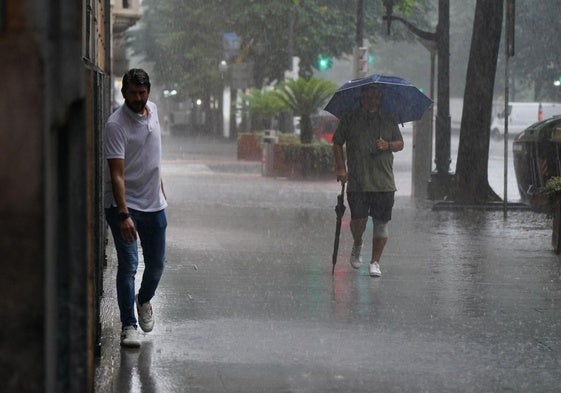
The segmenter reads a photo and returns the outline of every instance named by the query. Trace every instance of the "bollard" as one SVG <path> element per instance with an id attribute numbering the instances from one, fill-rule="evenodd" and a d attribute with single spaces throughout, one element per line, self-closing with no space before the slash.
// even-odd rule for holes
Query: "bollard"
<path id="1" fill-rule="evenodd" d="M 265 130 L 264 135 L 262 139 L 262 146 L 263 150 L 262 159 L 262 176 L 274 176 L 274 145 L 278 142 L 278 138 L 275 130 Z"/>

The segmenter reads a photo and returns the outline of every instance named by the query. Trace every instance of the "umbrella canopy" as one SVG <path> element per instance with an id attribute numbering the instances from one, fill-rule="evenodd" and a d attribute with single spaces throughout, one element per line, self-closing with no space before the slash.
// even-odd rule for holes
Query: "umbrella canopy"
<path id="1" fill-rule="evenodd" d="M 340 119 L 342 116 L 359 108 L 360 103 L 359 98 L 362 87 L 374 84 L 381 90 L 381 97 L 380 110 L 388 113 L 392 115 L 398 123 L 404 123 L 421 119 L 424 113 L 429 109 L 433 102 L 416 87 L 408 81 L 399 77 L 374 74 L 364 78 L 349 81 L 339 88 L 330 100 L 324 109 Z"/>

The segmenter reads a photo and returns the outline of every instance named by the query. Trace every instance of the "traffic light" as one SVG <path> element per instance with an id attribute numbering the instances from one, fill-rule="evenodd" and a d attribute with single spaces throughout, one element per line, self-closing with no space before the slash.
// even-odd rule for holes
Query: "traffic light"
<path id="1" fill-rule="evenodd" d="M 328 57 L 321 55 L 319 55 L 317 61 L 317 69 L 323 71 L 329 69 L 332 65 L 332 61 Z"/>

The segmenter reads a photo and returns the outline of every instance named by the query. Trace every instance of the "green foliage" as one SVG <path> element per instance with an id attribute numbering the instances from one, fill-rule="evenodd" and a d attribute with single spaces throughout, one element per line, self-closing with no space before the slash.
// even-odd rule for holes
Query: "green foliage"
<path id="1" fill-rule="evenodd" d="M 277 85 L 275 93 L 279 99 L 285 104 L 287 108 L 291 109 L 295 115 L 301 116 L 301 143 L 310 143 L 313 137 L 312 133 L 310 116 L 324 106 L 337 89 L 337 85 L 332 82 L 318 78 L 312 77 L 310 78 L 299 78 L 295 80 L 289 80 Z"/>
<path id="2" fill-rule="evenodd" d="M 134 52 L 145 56 L 146 60 L 154 63 L 154 69 L 159 82 L 169 84 L 175 83 L 195 96 L 220 88 L 221 80 L 217 68 L 224 56 L 222 39 L 225 32 L 236 32 L 242 39 L 242 51 L 236 59 L 224 59 L 230 62 L 253 62 L 255 86 L 259 87 L 274 80 L 283 80 L 285 70 L 289 69 L 289 35 L 292 37 L 292 55 L 301 57 L 300 66 L 303 75 L 310 75 L 318 55 L 322 53 L 332 58 L 338 57 L 352 48 L 354 33 L 354 10 L 343 4 L 318 0 L 288 2 L 273 0 L 192 0 L 188 2 L 181 0 L 143 0 L 144 14 L 138 29 L 131 34 Z M 292 24 L 293 34 L 288 34 L 287 27 Z"/>
<path id="3" fill-rule="evenodd" d="M 280 133 L 276 136 L 278 136 L 278 143 L 283 144 L 294 144 L 299 143 L 299 139 L 298 136 L 292 133 Z"/>
<path id="4" fill-rule="evenodd" d="M 539 205 L 538 210 L 543 211 L 547 214 L 548 217 L 553 217 L 555 211 L 555 207 L 561 200 L 561 177 L 553 176 L 547 180 L 545 185 L 541 192 L 535 196 L 535 204 Z"/>
<path id="5" fill-rule="evenodd" d="M 290 66 L 290 55 L 300 57 L 300 76 L 309 77 L 317 66 L 317 57 L 321 54 L 331 59 L 336 59 L 351 53 L 355 44 L 356 24 L 356 3 L 337 0 L 282 1 L 274 0 L 166 0 L 143 0 L 144 14 L 138 27 L 129 35 L 136 53 L 145 56 L 146 60 L 153 63 L 157 79 L 168 84 L 177 83 L 179 87 L 190 92 L 192 96 L 204 94 L 206 90 L 219 89 L 222 83 L 217 68 L 222 59 L 230 62 L 250 62 L 254 64 L 254 79 L 256 87 L 284 79 L 284 73 Z M 364 13 L 364 36 L 372 42 L 379 39 L 381 20 L 380 16 L 385 12 L 382 1 L 365 2 Z M 416 22 L 425 14 L 427 0 L 406 0 L 398 3 L 395 8 Z M 242 40 L 242 51 L 237 58 L 224 59 L 222 38 L 225 32 L 235 32 Z M 402 30 L 392 33 L 392 37 L 410 37 Z"/>
<path id="6" fill-rule="evenodd" d="M 561 177 L 555 176 L 553 176 L 547 180 L 543 191 L 549 198 L 551 202 L 555 202 L 561 200 Z"/>
<path id="7" fill-rule="evenodd" d="M 281 149 L 286 160 L 295 162 L 299 161 L 305 163 L 305 176 L 315 176 L 333 173 L 335 166 L 332 149 L 332 146 L 324 143 L 316 143 L 306 144 L 296 143 L 280 143 Z"/>
<path id="8" fill-rule="evenodd" d="M 242 139 L 247 136 L 253 136 L 259 138 L 259 139 L 263 137 L 264 136 L 264 132 L 262 131 L 253 131 L 249 132 L 239 132 L 237 135 L 237 139 L 238 141 Z"/>
<path id="9" fill-rule="evenodd" d="M 299 138 L 295 135 L 291 133 L 278 133 L 277 136 L 279 144 L 299 144 Z M 264 131 L 253 131 L 249 132 L 242 132 L 238 133 L 237 139 L 239 140 L 246 136 L 250 135 L 260 139 L 265 135 Z"/>
<path id="10" fill-rule="evenodd" d="M 311 169 L 313 173 L 333 173 L 335 166 L 335 162 L 334 162 L 332 146 L 328 144 L 322 143 L 303 146 L 303 149 L 307 149 L 309 157 L 311 158 Z"/>
<path id="11" fill-rule="evenodd" d="M 314 177 L 326 175 L 334 173 L 335 164 L 332 151 L 332 146 L 329 144 L 317 142 L 302 145 L 297 136 L 291 133 L 278 133 L 277 136 L 282 156 L 285 161 L 302 167 L 302 172 L 305 177 Z M 246 139 L 248 136 L 257 141 L 261 141 L 265 133 L 262 131 L 239 133 L 237 137 L 238 141 L 238 148 L 241 141 Z"/>
<path id="12" fill-rule="evenodd" d="M 138 28 L 131 35 L 132 48 L 136 54 L 143 55 L 149 63 L 153 63 L 154 74 L 153 78 L 158 84 L 166 86 L 176 86 L 178 90 L 188 92 L 191 97 L 207 97 L 219 90 L 222 84 L 221 77 L 218 71 L 218 65 L 222 57 L 222 31 L 208 26 L 219 26 L 223 16 L 221 12 L 205 6 L 206 2 L 199 0 L 192 0 L 188 2 L 181 0 L 143 0 L 143 7 L 144 13 Z"/>
<path id="13" fill-rule="evenodd" d="M 312 78 L 299 78 L 295 80 L 288 80 L 277 85 L 275 93 L 279 100 L 285 104 L 287 108 L 293 110 L 295 114 L 300 116 L 313 114 L 328 101 L 338 88 L 334 83 L 320 78 L 310 77 Z"/>
<path id="14" fill-rule="evenodd" d="M 202 100 L 202 110 L 209 111 L 217 97 L 221 96 L 224 86 L 232 83 L 232 73 L 228 71 L 222 75 L 217 69 L 222 59 L 229 63 L 245 63 L 253 65 L 252 87 L 260 88 L 284 80 L 286 71 L 291 67 L 292 56 L 300 57 L 299 72 L 301 77 L 310 77 L 317 68 L 317 59 L 320 53 L 333 61 L 351 53 L 355 45 L 356 25 L 356 3 L 337 0 L 278 1 L 274 0 L 154 0 L 143 0 L 143 16 L 138 25 L 128 33 L 128 40 L 135 55 L 143 58 L 151 65 L 153 84 L 178 89 L 182 97 Z M 381 0 L 364 3 L 364 38 L 373 43 L 380 39 L 384 8 Z M 407 0 L 398 2 L 395 8 L 415 22 L 423 18 L 428 0 Z M 223 46 L 223 34 L 234 31 L 241 39 L 241 51 L 237 57 L 226 58 Z M 398 37 L 413 40 L 404 29 L 394 31 L 390 37 L 384 35 L 384 39 Z"/>
<path id="15" fill-rule="evenodd" d="M 528 0 L 516 2 L 515 41 L 515 55 L 512 59 L 511 72 L 517 77 L 517 85 L 533 90 L 529 100 L 544 101 L 550 100 L 555 101 L 561 100 L 561 89 L 552 84 L 561 74 L 561 47 L 551 40 L 558 35 L 559 21 L 559 14 L 553 11 L 559 9 L 559 0 Z"/>
<path id="16" fill-rule="evenodd" d="M 277 115 L 281 112 L 286 109 L 284 104 L 278 97 L 273 90 L 265 88 L 259 89 L 253 88 L 247 93 L 242 94 L 243 99 L 247 101 L 249 105 L 249 109 L 252 114 L 267 116 L 271 117 Z"/>

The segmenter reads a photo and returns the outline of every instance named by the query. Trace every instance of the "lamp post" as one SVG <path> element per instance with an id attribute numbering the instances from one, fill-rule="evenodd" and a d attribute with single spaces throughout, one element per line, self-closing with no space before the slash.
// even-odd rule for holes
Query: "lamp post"
<path id="1" fill-rule="evenodd" d="M 226 61 L 224 60 L 222 60 L 219 64 L 219 66 L 218 67 L 221 74 L 222 79 L 224 78 L 224 74 L 228 69 L 228 65 Z"/>
<path id="2" fill-rule="evenodd" d="M 220 111 L 219 109 L 220 117 L 220 123 L 222 131 L 224 137 L 229 137 L 229 133 L 230 127 L 229 128 L 230 114 L 229 90 L 224 80 L 224 75 L 229 69 L 228 63 L 223 59 L 219 64 L 218 69 L 221 74 L 222 84 L 222 96 L 219 101 L 220 105 Z"/>
<path id="3" fill-rule="evenodd" d="M 435 131 L 435 160 L 436 170 L 431 175 L 428 187 L 429 199 L 441 199 L 449 194 L 453 180 L 453 175 L 449 171 L 451 159 L 451 124 L 449 102 L 450 97 L 449 78 L 449 0 L 439 0 L 438 17 L 438 24 L 436 32 L 427 32 L 419 29 L 404 19 L 393 15 L 393 7 L 397 0 L 382 0 L 387 12 L 383 19 L 387 21 L 388 35 L 391 28 L 391 21 L 396 20 L 402 22 L 408 29 L 420 39 L 423 44 L 432 54 L 436 52 L 438 60 L 437 69 L 437 109 Z"/>
<path id="4" fill-rule="evenodd" d="M 353 74 L 354 78 L 363 78 L 367 76 L 368 70 L 368 50 L 364 38 L 364 0 L 357 0 L 356 19 L 355 47 L 353 50 Z"/>

